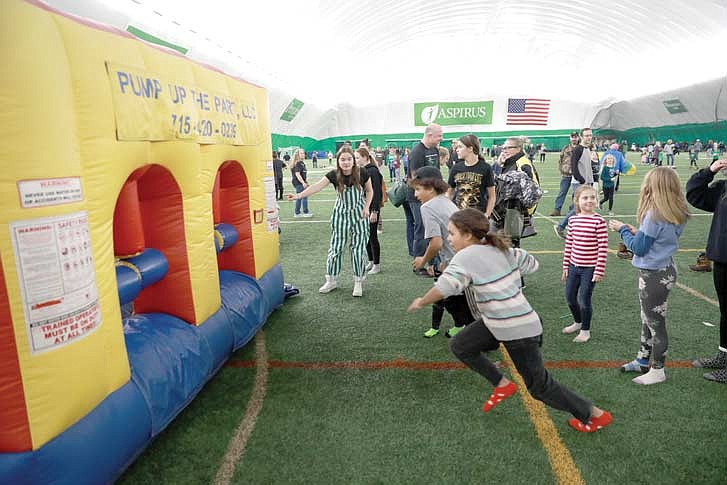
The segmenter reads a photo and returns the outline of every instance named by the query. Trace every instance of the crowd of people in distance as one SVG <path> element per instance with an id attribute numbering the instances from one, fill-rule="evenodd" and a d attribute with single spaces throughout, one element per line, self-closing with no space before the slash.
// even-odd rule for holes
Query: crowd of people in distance
<path id="1" fill-rule="evenodd" d="M 518 388 L 485 355 L 503 345 L 532 396 L 553 407 L 571 413 L 570 426 L 581 432 L 594 432 L 611 424 L 612 415 L 558 382 L 545 369 L 540 349 L 543 336 L 542 320 L 523 294 L 524 276 L 537 270 L 540 263 L 519 245 L 523 239 L 536 234 L 532 218 L 542 193 L 533 154 L 545 152 L 544 147 L 535 147 L 520 137 L 511 137 L 490 153 L 497 156 L 490 165 L 476 135 L 468 134 L 453 140 L 450 151 L 442 147 L 443 127 L 433 123 L 425 128 L 422 139 L 409 149 L 371 150 L 364 142 L 357 148 L 344 144 L 335 156 L 334 165 L 318 182 L 308 184 L 303 151 L 297 150 L 290 165 L 295 192 L 286 197 L 295 204 L 295 218 L 309 214 L 307 199 L 331 184 L 337 193 L 330 219 L 331 233 L 321 294 L 338 289 L 344 254 L 348 245 L 354 277 L 352 296 L 362 297 L 365 277 L 381 273 L 379 233 L 382 206 L 386 198 L 385 174 L 390 183 L 406 184 L 403 204 L 406 247 L 414 274 L 434 279 L 433 287 L 408 305 L 410 313 L 431 305 L 431 322 L 423 337 L 432 338 L 439 334 L 444 315 L 449 312 L 455 324 L 445 332 L 454 356 L 493 385 L 493 391 L 482 407 L 485 413 L 515 393 Z M 668 345 L 666 298 L 678 279 L 673 257 L 690 216 L 688 205 L 713 213 L 705 256 L 714 263 L 714 283 L 720 306 L 720 340 L 716 356 L 694 360 L 693 366 L 711 370 L 703 375 L 711 381 L 727 384 L 727 180 L 712 181 L 718 172 L 727 173 L 727 159 L 717 159 L 691 176 L 684 193 L 678 174 L 672 167 L 676 144 L 668 140 L 664 147 L 666 167 L 659 162 L 646 174 L 641 188 L 634 226 L 599 214 L 606 202 L 611 216 L 615 194 L 626 165 L 623 145 L 611 144 L 599 155 L 592 141 L 592 129 L 585 128 L 570 135 L 570 143 L 561 150 L 558 167 L 562 177 L 552 216 L 563 216 L 554 232 L 563 239 L 562 280 L 565 285 L 565 298 L 573 319 L 561 332 L 575 335 L 574 342 L 582 344 L 592 339 L 593 293 L 606 274 L 609 229 L 618 233 L 623 242 L 618 255 L 628 257 L 637 271 L 642 327 L 635 359 L 620 366 L 621 372 L 639 374 L 632 379 L 635 384 L 651 385 L 666 381 L 665 367 Z M 275 156 L 276 197 L 282 198 L 282 162 Z M 570 189 L 573 201 L 565 215 L 560 214 Z M 447 181 L 440 171 L 445 164 L 448 168 Z M 599 200 L 599 181 L 604 195 Z"/>

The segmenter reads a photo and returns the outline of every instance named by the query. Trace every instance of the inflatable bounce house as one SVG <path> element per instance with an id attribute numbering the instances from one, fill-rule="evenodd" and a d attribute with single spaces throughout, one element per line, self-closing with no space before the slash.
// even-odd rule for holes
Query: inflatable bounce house
<path id="1" fill-rule="evenodd" d="M 3 72 L 0 82 L 0 162 L 0 483 L 111 483 L 199 392 L 234 350 L 246 344 L 284 298 L 266 91 L 167 49 L 147 44 L 124 32 L 59 13 L 36 1 L 9 0 L 0 2 Z"/>

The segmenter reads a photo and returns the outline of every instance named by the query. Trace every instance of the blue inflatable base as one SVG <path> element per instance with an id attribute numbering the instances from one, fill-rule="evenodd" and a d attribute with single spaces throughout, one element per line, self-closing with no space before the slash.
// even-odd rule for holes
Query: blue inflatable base
<path id="1" fill-rule="evenodd" d="M 39 449 L 31 452 L 0 454 L 0 483 L 25 484 L 93 484 L 113 482 L 166 426 L 184 409 L 233 352 L 250 341 L 269 316 L 284 300 L 282 269 L 278 264 L 258 280 L 236 272 L 220 271 L 220 280 L 222 307 L 201 325 L 194 326 L 168 314 L 145 314 L 133 315 L 123 319 L 125 340 L 132 374 L 131 381 L 112 393 L 86 416 Z"/>

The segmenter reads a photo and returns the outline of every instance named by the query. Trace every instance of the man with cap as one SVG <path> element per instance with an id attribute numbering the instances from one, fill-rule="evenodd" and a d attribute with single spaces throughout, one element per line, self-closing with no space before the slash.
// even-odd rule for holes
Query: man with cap
<path id="1" fill-rule="evenodd" d="M 438 145 L 442 139 L 443 131 L 441 126 L 437 124 L 431 124 L 426 127 L 422 140 L 413 147 L 409 155 L 409 161 L 406 174 L 407 180 L 411 180 L 415 172 L 424 166 L 433 167 L 439 172 L 439 154 Z M 414 190 L 410 188 L 406 200 L 403 205 L 407 224 L 406 230 L 407 242 L 410 256 L 415 257 L 422 256 L 426 249 L 426 242 L 424 238 L 424 229 L 421 217 L 421 204 L 414 195 Z M 426 270 L 422 270 L 421 274 L 426 274 Z"/>
<path id="2" fill-rule="evenodd" d="M 560 154 L 559 169 L 562 179 L 561 177 L 559 192 L 555 200 L 555 206 L 553 212 L 551 212 L 550 216 L 561 216 L 561 210 L 565 200 L 566 196 L 571 185 L 572 174 L 571 163 L 571 157 L 573 149 L 579 144 L 579 134 L 577 131 L 573 131 L 570 135 L 570 142 L 562 149 Z"/>

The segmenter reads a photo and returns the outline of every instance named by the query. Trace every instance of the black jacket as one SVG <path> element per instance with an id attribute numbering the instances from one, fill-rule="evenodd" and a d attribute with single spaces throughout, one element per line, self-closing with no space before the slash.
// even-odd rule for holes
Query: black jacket
<path id="1" fill-rule="evenodd" d="M 713 216 L 707 243 L 706 256 L 710 259 L 727 265 L 727 181 L 723 180 L 710 184 L 713 180 L 715 175 L 709 168 L 703 168 L 693 175 L 686 184 L 686 197 L 689 203 L 696 208 L 709 212 L 713 212 Z"/>

